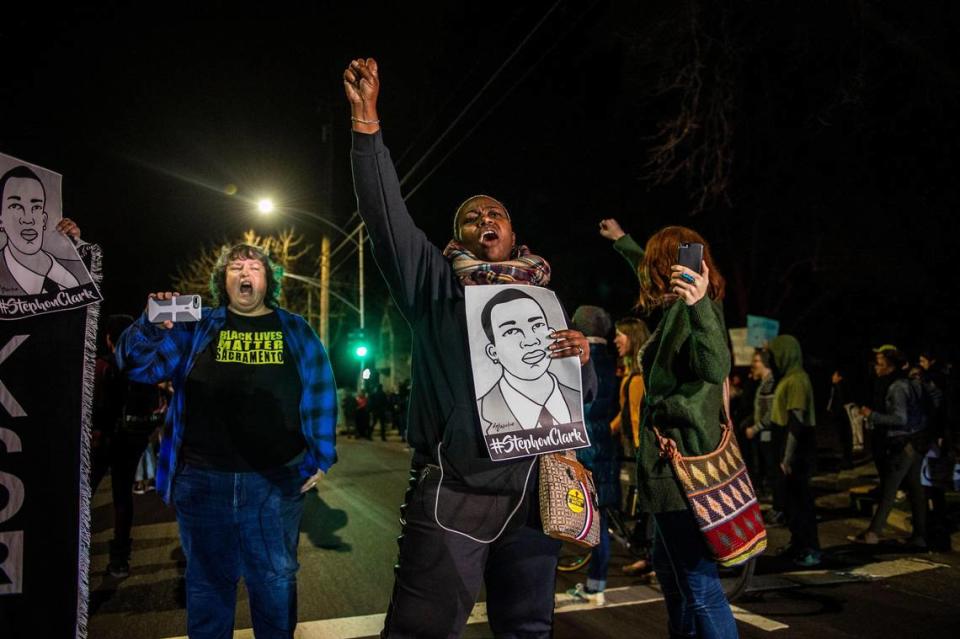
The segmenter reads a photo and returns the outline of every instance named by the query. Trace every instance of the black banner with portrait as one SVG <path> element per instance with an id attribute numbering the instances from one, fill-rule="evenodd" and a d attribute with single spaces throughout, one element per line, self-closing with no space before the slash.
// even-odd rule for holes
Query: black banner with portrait
<path id="1" fill-rule="evenodd" d="M 99 303 L 57 312 L 38 314 L 0 323 L 0 635 L 6 639 L 45 637 L 86 637 L 90 527 L 89 445 L 97 323 Z M 95 284 L 100 279 L 100 251 L 95 245 L 80 245 L 79 252 Z"/>

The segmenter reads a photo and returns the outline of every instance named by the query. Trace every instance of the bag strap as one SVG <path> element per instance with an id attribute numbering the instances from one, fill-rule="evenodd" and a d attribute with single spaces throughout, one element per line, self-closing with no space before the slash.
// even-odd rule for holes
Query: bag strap
<path id="1" fill-rule="evenodd" d="M 682 461 L 682 457 L 674 440 L 663 435 L 657 427 L 653 425 L 652 429 L 656 438 L 661 457 L 673 461 L 678 462 Z M 723 402 L 722 405 L 723 419 L 721 421 L 721 428 L 727 429 L 733 433 L 733 425 L 730 408 L 730 389 L 729 378 L 725 378 L 722 387 Z M 723 434 L 721 434 L 721 443 L 723 440 Z"/>
<path id="2" fill-rule="evenodd" d="M 729 376 L 724 379 L 722 387 L 723 399 L 723 410 L 725 418 L 722 423 L 724 425 L 732 431 L 733 429 L 733 424 L 730 405 L 730 394 L 731 396 Z"/>
<path id="3" fill-rule="evenodd" d="M 525 499 L 530 476 L 538 458 L 537 455 L 533 457 L 527 471 L 522 492 L 520 497 L 517 503 L 511 511 L 498 532 L 493 538 L 484 540 L 474 537 L 467 533 L 445 525 L 439 521 L 438 514 L 440 494 L 444 477 L 444 472 L 441 446 L 443 442 L 439 442 L 437 448 L 437 456 L 440 472 L 440 476 L 435 497 L 434 512 L 434 520 L 440 528 L 448 532 L 460 535 L 478 543 L 485 544 L 489 544 L 494 542 L 501 537 L 510 522 L 523 503 Z"/>

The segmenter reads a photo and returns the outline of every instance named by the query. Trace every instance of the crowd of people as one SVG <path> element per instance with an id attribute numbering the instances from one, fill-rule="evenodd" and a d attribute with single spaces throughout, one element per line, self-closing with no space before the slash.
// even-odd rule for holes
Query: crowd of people
<path id="1" fill-rule="evenodd" d="M 128 575 L 136 466 L 158 437 L 155 484 L 158 494 L 175 508 L 186 560 L 187 624 L 191 638 L 226 637 L 232 631 L 238 579 L 245 578 L 256 637 L 292 637 L 296 623 L 297 541 L 304 495 L 335 464 L 337 410 L 348 433 L 368 440 L 395 427 L 412 452 L 408 488 L 401 509 L 399 551 L 382 637 L 459 637 L 483 585 L 486 589 L 488 622 L 497 637 L 548 637 L 552 633 L 559 540 L 543 532 L 536 457 L 494 462 L 485 452 L 471 370 L 464 287 L 478 285 L 549 285 L 551 272 L 547 260 L 516 240 L 513 218 L 504 203 L 489 195 L 471 195 L 453 211 L 452 237 L 444 249 L 430 243 L 406 208 L 377 112 L 380 83 L 376 61 L 357 59 L 344 71 L 344 88 L 351 111 L 353 175 L 358 207 L 384 278 L 413 335 L 412 379 L 390 393 L 374 380 L 356 393 L 337 389 L 324 347 L 306 321 L 279 306 L 277 274 L 269 257 L 252 245 L 226 249 L 210 275 L 216 304 L 196 323 L 150 323 L 146 317 L 111 316 L 104 329 L 104 352 L 98 367 L 94 484 L 111 468 L 116 525 L 108 569 L 115 577 Z M 922 482 L 923 469 L 955 456 L 955 375 L 932 350 L 921 353 L 915 365 L 891 344 L 876 348 L 869 386 L 855 389 L 849 369 L 833 372 L 826 403 L 818 404 L 797 337 L 780 334 L 754 353 L 748 371 L 735 370 L 722 307 L 726 284 L 706 239 L 690 228 L 670 225 L 640 243 L 611 218 L 599 222 L 599 231 L 637 276 L 636 305 L 640 315 L 614 319 L 599 306 L 579 306 L 566 329 L 552 331 L 546 357 L 574 362 L 581 375 L 583 419 L 591 444 L 575 454 L 593 476 L 601 527 L 586 580 L 568 592 L 576 599 L 602 606 L 612 554 L 607 517 L 624 504 L 620 466 L 629 464 L 631 496 L 638 502 L 636 544 L 646 549 L 644 557 L 620 567 L 626 574 L 656 579 L 664 595 L 671 637 L 737 637 L 737 626 L 721 585 L 717 563 L 667 450 L 686 458 L 709 455 L 721 445 L 730 422 L 769 526 L 787 525 L 791 539 L 780 555 L 807 569 L 823 562 L 812 482 L 818 464 L 818 422 L 828 422 L 836 434 L 840 470 L 874 461 L 880 479 L 873 518 L 854 543 L 878 544 L 900 488 L 909 492 L 912 517 L 911 548 L 950 547 L 943 480 Z M 678 245 L 701 245 L 700 263 L 679 265 Z M 543 424 L 555 387 L 536 403 Z M 164 301 L 176 294 L 162 291 L 149 296 Z"/>
<path id="2" fill-rule="evenodd" d="M 401 442 L 406 442 L 406 417 L 408 406 L 410 384 L 409 380 L 402 380 L 395 389 L 387 389 L 378 381 L 366 383 L 356 392 L 346 387 L 338 388 L 340 412 L 340 433 L 360 439 L 372 440 L 375 433 L 379 430 L 380 441 L 387 441 L 387 433 L 391 430 L 396 430 Z"/>

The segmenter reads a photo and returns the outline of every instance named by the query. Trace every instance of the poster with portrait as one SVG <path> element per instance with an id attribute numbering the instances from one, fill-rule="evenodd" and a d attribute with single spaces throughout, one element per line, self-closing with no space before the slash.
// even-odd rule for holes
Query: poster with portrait
<path id="1" fill-rule="evenodd" d="M 101 294 L 71 240 L 56 230 L 56 225 L 62 218 L 61 175 L 4 154 L 0 154 L 0 320 L 13 320 L 82 307 L 101 300 Z"/>
<path id="2" fill-rule="evenodd" d="M 586 447 L 590 444 L 583 417 L 580 363 L 577 357 L 551 358 L 549 348 L 553 331 L 567 328 L 564 312 L 554 293 L 541 287 L 517 285 L 465 286 L 465 302 L 475 395 L 483 435 L 491 460 L 502 461 L 546 453 Z"/>

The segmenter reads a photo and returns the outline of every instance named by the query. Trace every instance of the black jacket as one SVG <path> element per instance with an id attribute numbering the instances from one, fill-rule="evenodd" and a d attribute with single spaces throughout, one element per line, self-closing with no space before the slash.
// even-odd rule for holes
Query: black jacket
<path id="1" fill-rule="evenodd" d="M 370 135 L 354 132 L 352 155 L 353 174 L 359 212 L 371 240 L 374 256 L 396 304 L 412 328 L 412 378 L 407 437 L 414 452 L 414 464 L 437 463 L 437 447 L 442 441 L 444 472 L 475 489 L 500 493 L 520 493 L 530 460 L 491 462 L 483 440 L 477 411 L 468 344 L 463 287 L 439 248 L 431 243 L 410 217 L 402 198 L 395 168 L 380 133 Z M 583 368 L 584 398 L 591 397 L 597 381 L 591 364 Z"/>

